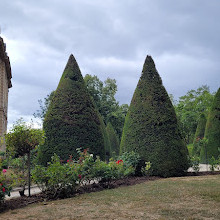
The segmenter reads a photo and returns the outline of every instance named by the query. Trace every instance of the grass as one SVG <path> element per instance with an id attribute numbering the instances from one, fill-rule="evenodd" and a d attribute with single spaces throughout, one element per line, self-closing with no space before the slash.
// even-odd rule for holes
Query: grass
<path id="1" fill-rule="evenodd" d="M 220 213 L 220 175 L 216 175 L 214 176 L 186 177 L 162 179 L 127 187 L 121 187 L 116 189 L 106 190 L 99 192 L 91 193 L 80 195 L 70 199 L 60 200 L 44 203 L 34 204 L 22 209 L 19 209 L 0 214 L 0 219 L 78 219 L 76 220 L 85 219 L 162 219 L 219 219 Z"/>

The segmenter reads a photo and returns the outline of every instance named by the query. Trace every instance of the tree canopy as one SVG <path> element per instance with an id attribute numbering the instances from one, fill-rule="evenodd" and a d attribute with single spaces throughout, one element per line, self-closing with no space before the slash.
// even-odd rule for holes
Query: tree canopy
<path id="1" fill-rule="evenodd" d="M 177 103 L 175 103 L 175 110 L 177 115 L 180 128 L 186 144 L 188 144 L 193 142 L 194 137 L 199 119 L 199 118 L 202 113 L 207 117 L 211 106 L 213 101 L 214 95 L 215 94 L 210 93 L 210 89 L 207 85 L 203 85 L 197 89 L 188 91 L 186 95 L 180 97 Z"/>
<path id="2" fill-rule="evenodd" d="M 117 80 L 108 78 L 103 82 L 96 76 L 93 76 L 88 74 L 84 77 L 85 83 L 86 85 L 90 94 L 94 101 L 96 106 L 102 117 L 106 125 L 110 122 L 115 130 L 118 136 L 121 137 L 124 122 L 128 109 L 128 105 L 126 104 L 119 105 L 119 103 L 116 99 L 115 97 L 117 90 L 117 86 L 116 81 Z"/>

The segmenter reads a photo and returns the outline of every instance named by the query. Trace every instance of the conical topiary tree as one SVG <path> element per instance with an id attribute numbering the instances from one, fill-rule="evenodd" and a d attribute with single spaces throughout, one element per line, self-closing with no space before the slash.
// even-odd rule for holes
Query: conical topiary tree
<path id="1" fill-rule="evenodd" d="M 111 123 L 109 121 L 106 127 L 106 130 L 109 138 L 110 144 L 110 153 L 111 151 L 110 155 L 114 157 L 114 156 L 118 156 L 119 154 L 119 139 L 116 133 L 116 132 L 113 127 Z"/>
<path id="2" fill-rule="evenodd" d="M 70 55 L 69 59 L 49 107 L 43 124 L 46 138 L 45 144 L 40 148 L 39 161 L 43 164 L 50 160 L 51 156 L 55 153 L 60 156 L 62 160 L 67 160 L 70 154 L 71 155 L 76 158 L 76 149 L 80 147 L 85 148 L 89 148 L 89 152 L 100 156 L 103 160 L 105 157 L 104 135 L 102 125 L 101 118 L 93 103 L 85 85 L 84 81 L 77 63 L 73 55 Z"/>
<path id="3" fill-rule="evenodd" d="M 210 110 L 207 121 L 206 126 L 205 133 L 205 137 L 207 140 L 207 144 L 204 144 L 202 147 L 200 155 L 201 162 L 206 162 L 206 157 L 208 163 L 212 157 L 213 156 L 216 160 L 220 154 L 220 88 L 219 88 L 214 98 L 213 103 Z"/>
<path id="4" fill-rule="evenodd" d="M 171 176 L 181 175 L 188 169 L 188 161 L 187 157 L 188 151 L 182 139 L 178 128 L 176 115 L 174 109 L 167 93 L 162 83 L 162 81 L 157 71 L 153 60 L 151 56 L 147 56 L 145 62 L 140 80 L 135 91 L 126 117 L 122 137 L 120 148 L 120 153 L 128 151 L 136 151 L 144 161 L 150 161 L 152 164 L 151 168 L 152 174 L 166 177 Z"/>
<path id="5" fill-rule="evenodd" d="M 205 133 L 205 129 L 207 120 L 205 115 L 203 112 L 200 116 L 197 126 L 193 143 L 193 147 L 192 154 L 193 155 L 199 156 L 200 154 L 200 148 L 199 146 L 200 140 L 204 138 Z"/>

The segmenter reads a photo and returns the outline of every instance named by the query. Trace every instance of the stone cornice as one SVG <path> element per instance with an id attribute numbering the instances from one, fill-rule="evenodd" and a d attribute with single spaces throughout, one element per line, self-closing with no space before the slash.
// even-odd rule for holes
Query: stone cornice
<path id="1" fill-rule="evenodd" d="M 9 57 L 7 55 L 6 51 L 6 47 L 2 37 L 0 37 L 0 56 L 1 60 L 5 63 L 6 70 L 8 81 L 8 88 L 11 88 L 12 87 L 11 78 L 12 78 L 11 67 Z"/>

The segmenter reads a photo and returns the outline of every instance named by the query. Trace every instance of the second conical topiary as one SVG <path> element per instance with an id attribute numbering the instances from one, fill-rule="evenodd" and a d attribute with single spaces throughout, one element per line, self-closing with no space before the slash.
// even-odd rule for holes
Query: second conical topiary
<path id="1" fill-rule="evenodd" d="M 188 168 L 187 149 L 182 139 L 178 128 L 176 115 L 173 107 L 168 95 L 162 83 L 162 81 L 155 67 L 153 59 L 149 56 L 147 56 L 143 69 L 142 74 L 132 99 L 130 107 L 126 117 L 122 137 L 120 148 L 120 152 L 135 151 L 140 154 L 142 160 L 151 162 L 152 164 L 151 170 L 154 175 L 165 176 L 163 177 L 182 175 Z"/>
<path id="2" fill-rule="evenodd" d="M 202 140 L 204 138 L 205 132 L 206 123 L 207 119 L 206 120 L 205 114 L 202 113 L 200 116 L 194 138 L 193 145 L 192 155 L 194 155 L 199 156 L 200 154 L 200 145 L 199 147 L 200 140 Z"/>
<path id="3" fill-rule="evenodd" d="M 105 157 L 105 152 L 103 128 L 101 120 L 88 92 L 79 68 L 77 62 L 72 54 L 69 59 L 49 107 L 43 125 L 46 137 L 45 145 L 40 148 L 39 160 L 43 164 L 50 160 L 50 157 L 55 153 L 60 156 L 61 159 L 65 160 L 69 159 L 69 154 L 76 158 L 76 149 L 80 147 L 83 148 L 89 148 L 89 152 L 100 156 L 103 160 Z"/>
<path id="4" fill-rule="evenodd" d="M 205 133 L 205 137 L 207 141 L 207 143 L 204 143 L 201 150 L 200 156 L 201 162 L 206 163 L 210 162 L 210 160 L 213 156 L 217 160 L 220 155 L 220 88 L 219 88 L 214 98 L 213 103 L 210 110 L 207 121 L 206 126 Z"/>
<path id="5" fill-rule="evenodd" d="M 119 155 L 119 139 L 117 135 L 115 130 L 110 122 L 109 121 L 106 127 L 106 129 L 110 143 L 110 152 L 112 153 L 110 153 L 113 158 Z"/>

